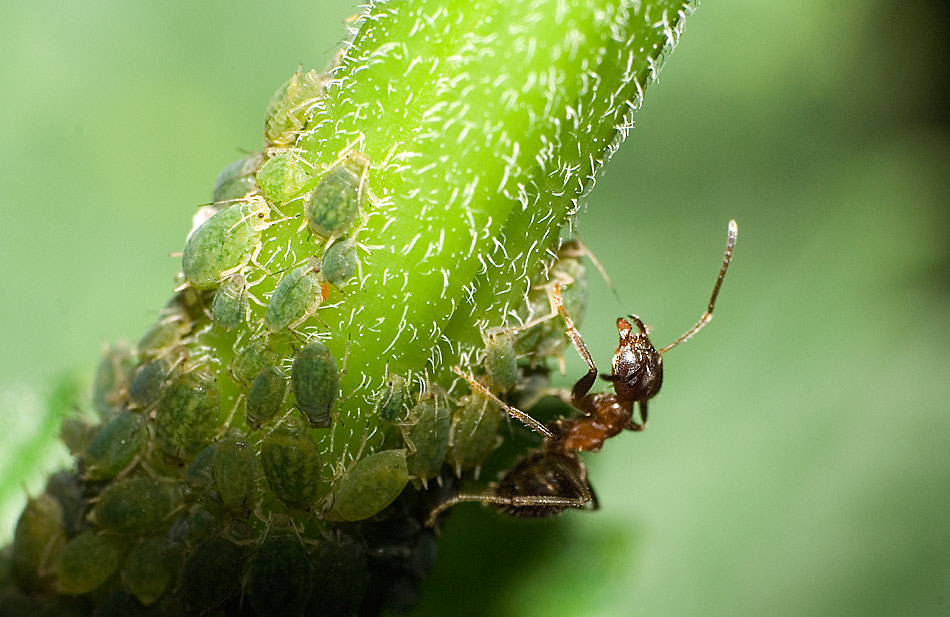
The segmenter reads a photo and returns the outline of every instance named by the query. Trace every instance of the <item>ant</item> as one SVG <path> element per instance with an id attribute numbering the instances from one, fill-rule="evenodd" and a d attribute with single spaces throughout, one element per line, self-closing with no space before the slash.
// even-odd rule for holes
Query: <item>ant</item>
<path id="1" fill-rule="evenodd" d="M 695 325 L 669 345 L 657 350 L 649 340 L 649 329 L 637 315 L 628 315 L 633 324 L 621 317 L 617 321 L 619 344 L 612 360 L 612 373 L 599 376 L 612 384 L 615 392 L 589 393 L 599 374 L 591 355 L 563 304 L 559 285 L 554 286 L 552 302 L 565 321 L 567 334 L 589 370 L 572 388 L 569 403 L 583 415 L 570 418 L 559 418 L 541 430 L 534 427 L 537 422 L 525 424 L 545 437 L 539 449 L 530 453 L 509 470 L 488 494 L 459 494 L 438 505 L 430 514 L 427 525 L 432 526 L 440 513 L 460 502 L 479 502 L 493 505 L 504 513 L 522 518 L 543 518 L 559 514 L 569 507 L 596 510 L 599 506 L 584 465 L 579 456 L 580 451 L 598 452 L 606 440 L 626 430 L 641 431 L 647 427 L 647 402 L 659 392 L 663 380 L 662 355 L 692 337 L 711 321 L 716 300 L 732 258 L 737 237 L 737 224 L 733 219 L 728 226 L 726 250 L 707 308 Z M 453 371 L 468 381 L 471 386 L 511 415 L 520 419 L 528 414 L 507 405 L 480 383 L 454 366 Z M 634 421 L 634 403 L 639 407 L 640 422 Z"/>

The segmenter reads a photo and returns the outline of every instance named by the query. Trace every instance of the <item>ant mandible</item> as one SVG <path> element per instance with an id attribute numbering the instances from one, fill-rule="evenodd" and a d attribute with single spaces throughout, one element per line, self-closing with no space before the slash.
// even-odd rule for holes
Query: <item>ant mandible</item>
<path id="1" fill-rule="evenodd" d="M 546 428 L 536 420 L 524 422 L 525 413 L 506 404 L 471 376 L 453 366 L 453 371 L 468 381 L 471 387 L 544 437 L 539 449 L 530 453 L 506 473 L 490 493 L 482 494 L 459 494 L 438 505 L 430 515 L 427 525 L 433 525 L 440 513 L 460 502 L 478 502 L 491 504 L 506 514 L 524 518 L 542 518 L 559 514 L 569 507 L 597 510 L 598 503 L 578 451 L 598 452 L 606 440 L 626 430 L 641 431 L 647 426 L 647 402 L 659 392 L 663 380 L 662 355 L 690 338 L 711 321 L 716 300 L 732 258 L 737 237 L 737 223 L 733 220 L 728 224 L 727 242 L 722 264 L 706 310 L 694 326 L 670 344 L 657 350 L 649 339 L 649 330 L 637 315 L 628 316 L 638 330 L 635 334 L 630 322 L 622 318 L 617 320 L 619 344 L 612 360 L 612 373 L 600 375 L 602 379 L 613 384 L 614 392 L 589 393 L 599 373 L 590 353 L 562 302 L 559 285 L 555 286 L 551 300 L 565 321 L 566 331 L 578 353 L 590 370 L 574 384 L 569 403 L 584 415 L 571 418 L 558 418 Z M 641 423 L 635 422 L 633 415 L 634 403 L 639 406 Z"/>

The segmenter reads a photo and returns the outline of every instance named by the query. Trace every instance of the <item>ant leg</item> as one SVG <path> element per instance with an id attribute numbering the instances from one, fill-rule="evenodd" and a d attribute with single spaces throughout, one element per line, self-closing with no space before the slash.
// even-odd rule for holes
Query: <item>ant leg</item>
<path id="1" fill-rule="evenodd" d="M 625 429 L 628 430 L 637 432 L 645 430 L 647 426 L 647 401 L 640 401 L 638 404 L 639 406 L 642 423 L 638 423 L 634 421 L 632 415 Z"/>
<path id="2" fill-rule="evenodd" d="M 471 376 L 465 373 L 457 366 L 453 366 L 452 369 L 455 373 L 466 380 L 474 390 L 478 390 L 482 395 L 491 400 L 510 415 L 521 422 L 530 429 L 546 438 L 552 439 L 556 436 L 545 426 L 537 420 L 528 414 L 503 402 L 486 387 Z"/>
<path id="3" fill-rule="evenodd" d="M 713 314 L 713 309 L 725 275 L 732 258 L 737 237 L 737 221 L 731 220 L 728 226 L 726 249 L 724 255 L 722 265 L 712 292 L 707 309 L 703 314 L 698 322 L 689 330 L 672 343 L 658 351 L 662 354 L 689 339 L 711 321 Z"/>
<path id="4" fill-rule="evenodd" d="M 441 503 L 432 510 L 426 522 L 427 527 L 433 527 L 437 518 L 442 512 L 462 502 L 476 502 L 480 503 L 516 507 L 534 507 L 545 506 L 582 508 L 592 503 L 591 511 L 599 508 L 596 498 L 591 491 L 590 495 L 576 498 L 532 495 L 525 496 L 505 497 L 493 493 L 483 494 L 459 494 Z"/>
<path id="5" fill-rule="evenodd" d="M 591 355 L 563 304 L 560 291 L 560 284 L 555 284 L 552 296 L 557 309 L 565 320 L 567 332 L 576 350 L 589 367 L 588 373 L 579 379 L 572 389 L 572 404 L 579 405 L 596 381 L 597 370 Z"/>

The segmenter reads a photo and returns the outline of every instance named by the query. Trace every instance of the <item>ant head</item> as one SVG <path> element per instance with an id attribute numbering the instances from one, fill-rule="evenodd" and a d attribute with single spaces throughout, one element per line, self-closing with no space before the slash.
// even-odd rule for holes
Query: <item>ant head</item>
<path id="1" fill-rule="evenodd" d="M 621 318 L 616 321 L 620 340 L 612 362 L 612 374 L 609 380 L 613 382 L 618 399 L 626 401 L 644 401 L 654 396 L 659 390 L 662 383 L 662 358 L 649 339 L 649 330 L 636 314 L 630 317 L 639 332 L 633 333 L 633 326 L 625 319 Z"/>

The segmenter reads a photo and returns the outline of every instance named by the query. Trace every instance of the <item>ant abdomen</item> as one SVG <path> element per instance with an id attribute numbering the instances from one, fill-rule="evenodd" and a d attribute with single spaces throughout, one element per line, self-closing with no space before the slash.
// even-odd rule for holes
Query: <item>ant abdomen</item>
<path id="1" fill-rule="evenodd" d="M 500 512 L 521 518 L 545 518 L 559 514 L 569 507 L 579 507 L 592 501 L 593 497 L 592 490 L 587 478 L 586 470 L 574 452 L 543 450 L 528 455 L 507 472 L 494 490 L 495 499 L 492 503 Z"/>

